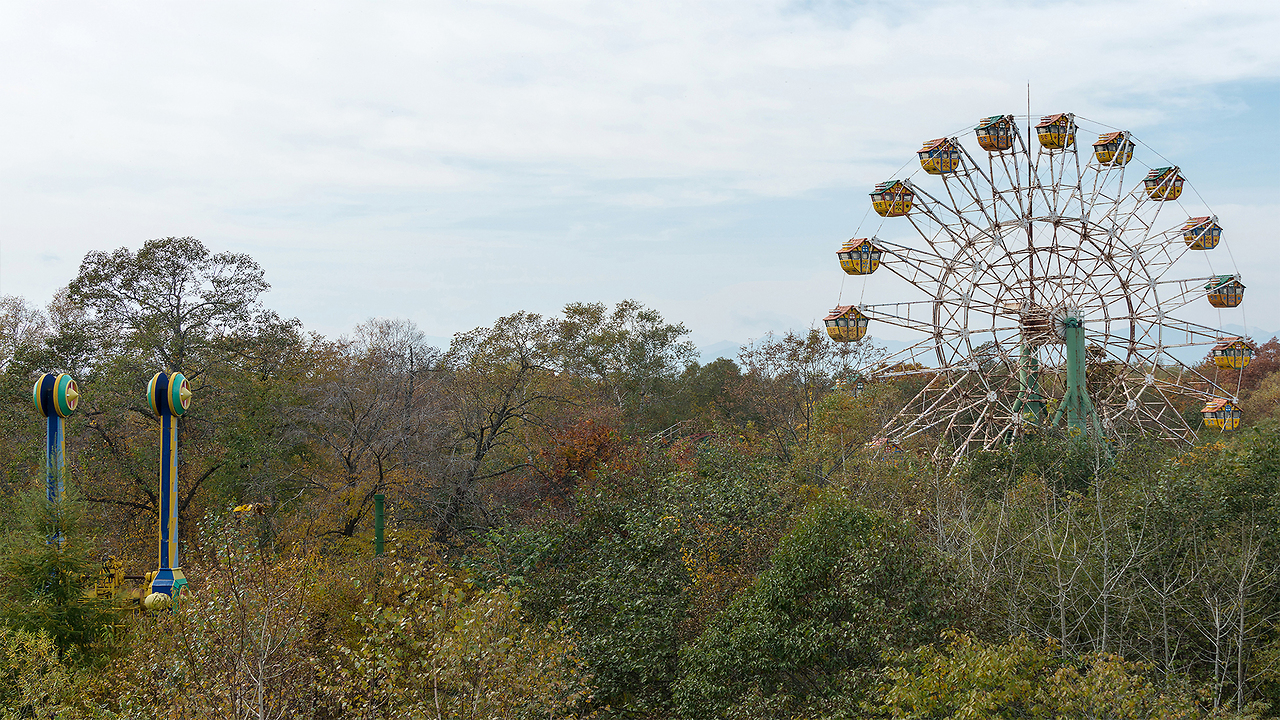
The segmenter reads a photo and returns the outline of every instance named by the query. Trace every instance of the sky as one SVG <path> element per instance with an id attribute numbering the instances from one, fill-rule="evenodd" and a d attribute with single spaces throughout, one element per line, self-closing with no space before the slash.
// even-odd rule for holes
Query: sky
<path id="1" fill-rule="evenodd" d="M 1225 229 L 1225 246 L 1249 289 L 1242 310 L 1189 318 L 1212 325 L 1240 324 L 1256 334 L 1280 331 L 1280 252 L 1274 239 L 1280 175 L 1273 171 L 1280 97 L 1280 4 L 1269 2 L 884 2 L 720 0 L 668 2 L 224 2 L 0 2 L 0 292 L 42 304 L 74 277 L 85 252 L 130 247 L 163 236 L 196 236 L 212 249 L 250 253 L 267 273 L 266 306 L 333 337 L 372 317 L 411 318 L 430 336 L 445 338 L 519 310 L 552 314 L 569 302 L 637 300 L 686 325 L 701 348 L 814 326 L 847 290 L 833 251 L 864 228 L 870 188 L 913 159 L 921 141 L 967 129 L 981 116 L 1025 112 L 1029 82 L 1033 115 L 1067 111 L 1129 131 L 1179 166 Z M 914 340 L 908 332 L 885 327 L 879 337 L 892 343 Z M 890 287 L 869 282 L 858 291 L 870 299 Z"/>

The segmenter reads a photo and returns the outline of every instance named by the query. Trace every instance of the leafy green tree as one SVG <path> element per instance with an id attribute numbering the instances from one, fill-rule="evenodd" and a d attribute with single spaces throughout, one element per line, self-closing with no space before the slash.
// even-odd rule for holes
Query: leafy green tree
<path id="1" fill-rule="evenodd" d="M 697 442 L 686 440 L 607 466 L 573 495 L 574 516 L 553 515 L 538 524 L 494 529 L 484 551 L 477 549 L 469 561 L 481 578 L 503 578 L 520 586 L 528 613 L 542 620 L 561 619 L 580 633 L 579 649 L 596 676 L 596 707 L 621 717 L 656 716 L 671 712 L 671 687 L 678 675 L 680 648 L 696 635 L 764 566 L 791 512 L 786 498 L 778 492 L 778 468 L 769 457 L 734 439 L 712 435 Z"/>
<path id="2" fill-rule="evenodd" d="M 757 696 L 792 714 L 833 694 L 853 692 L 849 680 L 876 669 L 881 654 L 912 647 L 936 635 L 951 622 L 948 572 L 942 558 L 916 538 L 912 528 L 834 494 L 820 495 L 789 534 L 783 537 L 766 570 L 692 643 L 681 650 L 681 676 L 674 695 L 682 718 L 715 717 L 730 711 L 743 698 Z"/>
<path id="3" fill-rule="evenodd" d="M 68 287 L 68 299 L 87 308 L 105 347 L 121 343 L 138 353 L 140 359 L 171 372 L 182 372 L 190 379 L 198 378 L 209 361 L 208 354 L 227 336 L 244 330 L 260 319 L 262 311 L 258 297 L 269 288 L 262 269 L 247 254 L 212 253 L 198 240 L 191 237 L 169 237 L 147 241 L 136 254 L 125 247 L 112 252 L 94 251 L 85 256 L 77 276 Z"/>
<path id="4" fill-rule="evenodd" d="M 158 515 L 154 465 L 155 420 L 145 401 L 145 385 L 156 371 L 182 372 L 191 382 L 195 399 L 192 410 L 179 422 L 178 527 L 181 539 L 190 540 L 191 523 L 204 515 L 204 504 L 213 496 L 271 495 L 292 447 L 279 405 L 267 408 L 262 401 L 290 402 L 289 381 L 298 379 L 305 344 L 297 320 L 285 320 L 261 306 L 260 296 L 268 287 L 261 268 L 246 254 L 214 253 L 193 237 L 149 239 L 136 253 L 128 249 L 87 254 L 58 308 L 50 307 L 56 330 L 46 342 L 41 362 L 75 365 L 82 398 L 80 411 L 69 421 L 68 437 L 78 437 L 86 500 L 94 503 L 102 521 L 118 528 L 138 528 L 117 537 L 137 537 Z"/>
<path id="5" fill-rule="evenodd" d="M 0 545 L 0 619 L 10 628 L 43 634 L 51 638 L 61 653 L 70 653 L 73 662 L 89 662 L 105 653 L 114 616 L 109 600 L 99 600 L 93 593 L 101 567 L 93 560 L 94 544 L 82 525 L 83 509 L 73 488 L 68 487 L 61 502 L 49 502 L 42 485 L 31 489 L 20 497 L 10 521 L 10 528 Z M 50 542 L 56 534 L 62 539 Z"/>

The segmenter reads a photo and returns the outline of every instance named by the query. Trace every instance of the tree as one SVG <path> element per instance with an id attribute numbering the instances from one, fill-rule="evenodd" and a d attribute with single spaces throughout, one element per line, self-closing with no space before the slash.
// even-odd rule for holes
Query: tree
<path id="1" fill-rule="evenodd" d="M 70 666 L 54 641 L 47 634 L 22 630 L 10 630 L 0 626 L 0 715 L 6 718 L 36 718 L 40 720 L 66 720 L 92 716 L 77 712 L 76 700 L 82 698 L 87 675 L 84 670 Z"/>
<path id="2" fill-rule="evenodd" d="M 426 344 L 424 333 L 408 320 L 372 319 L 356 327 L 352 338 L 317 350 L 315 366 L 307 379 L 309 400 L 295 409 L 297 422 L 313 445 L 312 461 L 297 469 L 298 480 L 291 484 L 309 491 L 308 503 L 316 512 L 319 526 L 313 532 L 351 538 L 372 509 L 375 495 L 432 478 L 432 466 L 448 438 L 449 428 L 443 426 L 440 381 L 440 351 Z"/>
<path id="3" fill-rule="evenodd" d="M 220 339 L 251 326 L 261 311 L 258 297 L 269 288 L 262 270 L 248 254 L 212 253 L 197 239 L 190 237 L 168 237 L 147 241 L 136 254 L 124 247 L 113 252 L 91 251 L 82 262 L 78 276 L 68 286 L 69 299 L 86 307 L 101 334 L 104 346 L 125 345 L 138 354 L 139 358 L 169 372 L 181 372 L 194 381 L 205 369 L 211 352 Z"/>
<path id="4" fill-rule="evenodd" d="M 1000 645 L 987 645 L 967 635 L 947 631 L 945 647 L 929 645 L 895 656 L 880 685 L 877 711 L 884 716 L 903 720 L 945 717 L 1002 720 L 1081 718 L 1088 720 L 1168 720 L 1203 717 L 1199 694 L 1184 685 L 1158 686 L 1149 678 L 1150 666 L 1125 660 L 1114 654 L 1091 654 L 1074 661 L 1062 661 L 1053 642 L 1037 645 L 1020 635 Z M 1214 714 L 1218 718 L 1241 717 L 1232 713 Z"/>
<path id="5" fill-rule="evenodd" d="M 778 546 L 768 567 L 695 641 L 681 650 L 682 675 L 675 692 L 681 718 L 720 717 L 744 698 L 755 696 L 770 703 L 781 703 L 789 714 L 831 695 L 848 691 L 848 677 L 876 669 L 881 654 L 914 647 L 950 625 L 948 574 L 942 558 L 914 538 L 911 527 L 831 493 L 820 496 Z"/>
<path id="6" fill-rule="evenodd" d="M 86 497 L 119 528 L 158 514 L 154 472 L 154 435 L 157 421 L 144 400 L 146 384 L 156 371 L 181 372 L 190 380 L 195 397 L 192 409 L 179 423 L 178 532 L 188 539 L 189 521 L 204 515 L 201 505 L 211 485 L 219 485 L 228 495 L 239 496 L 241 487 L 260 483 L 267 459 L 282 452 L 278 411 L 242 412 L 265 398 L 288 399 L 271 388 L 303 343 L 297 320 L 285 320 L 262 308 L 258 298 L 268 287 L 261 268 L 248 255 L 210 252 L 197 238 L 149 239 L 136 254 L 125 247 L 113 252 L 89 252 L 67 290 L 63 314 L 67 319 L 46 344 L 47 357 L 79 363 L 82 404 L 68 431 L 88 429 L 78 442 L 84 462 Z M 256 376 L 256 381 L 240 381 L 248 375 Z"/>
<path id="7" fill-rule="evenodd" d="M 114 619 L 110 601 L 86 596 L 96 585 L 100 567 L 92 560 L 93 546 L 81 521 L 83 510 L 74 488 L 68 486 L 61 501 L 49 502 L 42 482 L 39 487 L 34 486 L 21 497 L 14 517 L 0 547 L 0 618 L 7 627 L 48 636 L 62 653 L 71 653 L 72 662 L 88 662 L 103 654 L 108 630 Z M 61 539 L 54 542 L 49 541 L 56 533 Z"/>
<path id="8" fill-rule="evenodd" d="M 442 440 L 437 482 L 416 486 L 409 501 L 412 518 L 432 526 L 434 538 L 443 543 L 461 531 L 482 529 L 489 524 L 488 511 L 481 492 L 484 483 L 520 470 L 532 469 L 537 452 L 531 442 L 532 435 L 541 431 L 553 406 L 570 400 L 563 379 L 553 371 L 550 340 L 554 335 L 554 324 L 536 314 L 522 312 L 501 318 L 492 325 L 456 335 L 440 366 L 440 391 L 443 395 L 443 412 L 448 418 L 449 436 Z"/>
<path id="9" fill-rule="evenodd" d="M 789 332 L 781 337 L 770 335 L 742 349 L 738 362 L 745 371 L 732 388 L 732 395 L 745 410 L 746 419 L 756 424 L 760 432 L 771 440 L 779 459 L 790 463 L 797 447 L 810 441 L 817 407 L 824 396 L 833 389 L 836 380 L 850 374 L 855 368 L 868 366 L 884 353 L 866 339 L 855 343 L 832 343 L 815 328 L 804 334 Z"/>
<path id="10" fill-rule="evenodd" d="M 0 296 L 0 372 L 5 371 L 16 354 L 26 347 L 38 346 L 43 340 L 48 331 L 48 320 L 46 315 L 23 298 L 16 296 Z"/>
<path id="11" fill-rule="evenodd" d="M 518 598 L 503 587 L 484 589 L 442 566 L 426 563 L 396 563 L 388 574 L 395 602 L 381 604 L 367 603 L 358 613 L 359 639 L 351 645 L 336 647 L 336 666 L 328 676 L 325 689 L 338 698 L 347 718 L 433 718 L 439 720 L 502 720 L 529 717 L 575 718 L 579 704 L 590 698 L 590 676 L 579 656 L 570 630 L 559 624 L 522 623 Z"/>
<path id="12" fill-rule="evenodd" d="M 666 323 L 660 313 L 633 300 L 624 300 L 609 311 L 603 303 L 571 303 L 565 306 L 562 319 L 553 322 L 555 360 L 560 369 L 572 375 L 598 384 L 599 392 L 618 408 L 629 414 L 637 422 L 642 422 L 645 414 L 669 394 L 671 382 L 692 362 L 697 350 L 689 341 L 682 339 L 690 333 L 684 325 Z"/>
<path id="13" fill-rule="evenodd" d="M 221 521 L 211 518 L 205 527 L 209 562 L 199 568 L 198 579 L 172 611 L 138 618 L 130 656 L 113 667 L 101 694 L 126 717 L 138 717 L 157 707 L 180 709 L 187 717 L 220 717 L 235 720 L 279 720 L 283 718 L 314 717 L 317 701 L 316 683 L 320 652 L 313 635 L 325 622 L 310 602 L 319 584 L 340 597 L 345 579 L 365 569 L 352 562 L 342 569 L 342 579 L 336 581 L 317 558 L 278 557 L 255 546 L 251 524 L 244 518 Z"/>

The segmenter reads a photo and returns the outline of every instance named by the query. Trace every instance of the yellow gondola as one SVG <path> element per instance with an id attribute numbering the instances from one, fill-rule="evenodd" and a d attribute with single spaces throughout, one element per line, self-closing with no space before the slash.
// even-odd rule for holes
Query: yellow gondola
<path id="1" fill-rule="evenodd" d="M 882 253 L 881 249 L 872 244 L 871 240 L 864 238 L 856 238 L 848 241 L 841 247 L 837 254 L 841 265 L 845 272 L 851 275 L 864 275 L 873 273 L 879 266 Z"/>
<path id="2" fill-rule="evenodd" d="M 878 455 L 902 455 L 902 446 L 890 439 L 881 437 L 869 442 L 864 447 Z"/>
<path id="3" fill-rule="evenodd" d="M 1234 430 L 1239 426 L 1242 415 L 1241 411 L 1230 400 L 1223 398 L 1216 398 L 1208 402 L 1201 411 L 1205 426 L 1222 430 Z"/>
<path id="4" fill-rule="evenodd" d="M 961 160 L 961 153 L 957 144 L 948 138 L 940 138 L 925 142 L 918 154 L 922 168 L 929 174 L 938 175 L 955 172 L 959 169 Z"/>
<path id="5" fill-rule="evenodd" d="M 1076 127 L 1073 113 L 1060 113 L 1043 117 L 1040 123 L 1035 126 L 1041 146 L 1047 149 L 1064 149 L 1073 145 L 1075 140 Z"/>
<path id="6" fill-rule="evenodd" d="M 1222 232 L 1222 228 L 1218 225 L 1216 216 L 1202 216 L 1189 218 L 1183 228 L 1184 240 L 1189 247 L 1194 250 L 1211 250 L 1219 244 Z"/>
<path id="7" fill-rule="evenodd" d="M 1214 307 L 1223 308 L 1233 308 L 1241 304 L 1245 287 L 1234 275 L 1222 275 L 1215 277 L 1212 281 L 1205 285 L 1205 289 L 1209 291 L 1207 296 L 1209 301 Z"/>
<path id="8" fill-rule="evenodd" d="M 1128 132 L 1120 131 L 1101 135 L 1093 145 L 1095 157 L 1100 164 L 1107 165 L 1126 165 L 1133 157 L 1133 145 Z"/>
<path id="9" fill-rule="evenodd" d="M 1221 340 L 1211 351 L 1214 362 L 1218 367 L 1226 369 L 1242 369 L 1250 363 L 1255 349 L 1252 343 L 1240 337 L 1228 337 Z"/>
<path id="10" fill-rule="evenodd" d="M 911 208 L 914 198 L 914 193 L 905 182 L 897 180 L 890 180 L 877 184 L 870 195 L 876 212 L 883 217 L 897 217 L 906 215 Z"/>
<path id="11" fill-rule="evenodd" d="M 975 129 L 975 134 L 980 147 L 990 152 L 1001 152 L 1013 148 L 1016 126 L 1013 115 L 997 115 L 981 119 Z"/>
<path id="12" fill-rule="evenodd" d="M 1177 166 L 1152 169 L 1144 179 L 1145 190 L 1150 199 L 1158 201 L 1168 201 L 1175 200 L 1181 195 L 1185 181 Z"/>
<path id="13" fill-rule="evenodd" d="M 865 336 L 870 319 L 863 315 L 852 305 L 842 305 L 836 307 L 824 320 L 828 334 L 836 342 L 851 342 L 859 340 Z"/>

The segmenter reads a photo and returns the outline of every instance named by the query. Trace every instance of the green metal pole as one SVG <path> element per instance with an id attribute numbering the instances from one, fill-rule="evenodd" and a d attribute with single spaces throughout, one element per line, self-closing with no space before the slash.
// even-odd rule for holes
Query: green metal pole
<path id="1" fill-rule="evenodd" d="M 1085 336 L 1082 319 L 1069 317 L 1064 320 L 1065 327 L 1066 365 L 1066 390 L 1061 404 L 1056 413 L 1051 424 L 1055 425 L 1065 412 L 1068 427 L 1074 428 L 1083 433 L 1091 431 L 1101 438 L 1101 427 L 1092 403 L 1087 393 L 1086 384 L 1086 357 Z"/>
<path id="2" fill-rule="evenodd" d="M 1025 421 L 1029 424 L 1038 426 L 1043 420 L 1044 406 L 1044 399 L 1040 389 L 1038 378 L 1038 363 L 1032 347 L 1029 343 L 1024 342 L 1021 346 L 1019 369 L 1019 395 L 1014 407 L 1015 412 L 1021 413 Z"/>
<path id="3" fill-rule="evenodd" d="M 374 498 L 375 506 L 374 510 L 375 518 L 375 556 L 382 556 L 384 552 L 385 512 L 385 496 L 382 494 L 375 494 Z"/>

